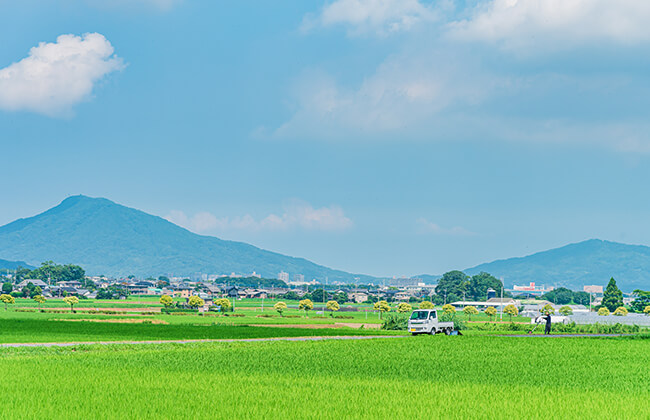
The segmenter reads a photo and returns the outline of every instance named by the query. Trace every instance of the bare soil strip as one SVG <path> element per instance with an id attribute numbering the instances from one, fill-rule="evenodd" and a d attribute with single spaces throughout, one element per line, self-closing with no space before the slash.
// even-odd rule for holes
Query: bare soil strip
<path id="1" fill-rule="evenodd" d="M 595 334 L 551 334 L 547 335 L 541 334 L 528 334 L 492 335 L 495 337 L 534 337 L 541 338 L 539 337 L 554 338 L 570 338 L 593 337 L 615 337 L 632 336 L 637 335 L 633 333 L 619 334 L 593 333 Z"/>
<path id="2" fill-rule="evenodd" d="M 225 343 L 248 342 L 292 341 L 314 341 L 337 340 L 361 340 L 387 338 L 404 338 L 408 336 L 383 336 L 326 336 L 304 337 L 284 337 L 262 338 L 240 339 L 200 339 L 178 340 L 162 340 L 140 341 L 106 341 L 84 342 L 69 342 L 47 343 L 14 343 L 0 344 L 0 348 L 38 347 L 71 347 L 89 345 L 114 345 L 127 344 L 131 345 L 136 344 L 159 344 L 176 343 L 180 344 L 201 343 Z"/>
<path id="3" fill-rule="evenodd" d="M 363 326 L 364 329 L 379 329 L 382 324 L 372 324 L 350 323 L 335 323 L 333 324 L 249 324 L 250 326 L 259 327 L 289 328 L 312 329 L 340 329 L 341 327 L 345 327 L 357 329 L 361 328 Z"/>

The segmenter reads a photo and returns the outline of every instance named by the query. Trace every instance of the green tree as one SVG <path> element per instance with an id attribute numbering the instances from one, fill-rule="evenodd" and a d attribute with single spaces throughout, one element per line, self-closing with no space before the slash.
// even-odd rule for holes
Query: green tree
<path id="1" fill-rule="evenodd" d="M 63 301 L 68 304 L 69 304 L 71 308 L 71 312 L 74 312 L 74 305 L 79 303 L 79 299 L 75 296 L 68 296 L 63 299 Z"/>
<path id="2" fill-rule="evenodd" d="M 33 297 L 33 300 L 37 302 L 38 303 L 39 311 L 41 310 L 41 305 L 46 302 L 47 299 L 43 296 L 41 295 L 37 295 Z"/>
<path id="3" fill-rule="evenodd" d="M 463 312 L 468 315 L 468 321 L 471 321 L 471 316 L 479 313 L 476 307 L 472 306 L 468 306 L 463 309 Z"/>
<path id="4" fill-rule="evenodd" d="M 231 307 L 231 303 L 229 299 L 227 298 L 221 298 L 214 301 L 215 305 L 220 307 L 220 312 L 224 313 L 229 311 Z"/>
<path id="5" fill-rule="evenodd" d="M 305 311 L 305 315 L 307 318 L 308 314 L 308 311 L 313 309 L 314 305 L 312 301 L 309 299 L 304 299 L 300 301 L 299 302 L 299 310 L 303 310 Z"/>
<path id="6" fill-rule="evenodd" d="M 442 308 L 444 314 L 452 314 L 456 313 L 456 311 L 455 307 L 450 304 L 445 304 Z"/>
<path id="7" fill-rule="evenodd" d="M 550 304 L 546 304 L 542 309 L 541 311 L 543 314 L 550 315 L 555 314 L 555 310 L 553 306 Z"/>
<path id="8" fill-rule="evenodd" d="M 409 303 L 403 302 L 402 302 L 398 304 L 396 310 L 399 313 L 409 313 L 412 311 L 412 307 Z"/>
<path id="9" fill-rule="evenodd" d="M 5 311 L 9 310 L 8 309 L 8 305 L 10 304 L 14 304 L 15 302 L 15 298 L 12 296 L 8 294 L 3 294 L 1 295 L 0 296 L 0 302 L 3 302 L 5 306 Z"/>
<path id="10" fill-rule="evenodd" d="M 512 318 L 513 316 L 517 316 L 519 313 L 519 312 L 516 306 L 511 304 L 504 306 L 503 312 L 509 315 L 510 321 L 511 322 L 512 322 Z"/>
<path id="11" fill-rule="evenodd" d="M 490 320 L 491 322 L 492 320 L 492 318 L 497 315 L 497 310 L 492 306 L 490 306 L 485 309 L 484 313 L 489 316 Z"/>
<path id="12" fill-rule="evenodd" d="M 491 288 L 497 292 L 497 296 L 501 294 L 502 282 L 490 274 L 485 272 L 482 272 L 471 277 L 467 283 L 466 290 L 466 297 L 469 299 L 479 301 L 485 301 L 487 298 L 487 290 Z"/>
<path id="13" fill-rule="evenodd" d="M 2 286 L 2 293 L 4 294 L 8 294 L 12 292 L 13 290 L 13 284 L 9 282 L 5 282 Z"/>
<path id="14" fill-rule="evenodd" d="M 608 308 L 606 307 L 602 307 L 598 310 L 597 314 L 600 316 L 606 316 L 610 314 L 610 312 Z"/>
<path id="15" fill-rule="evenodd" d="M 299 300 L 299 298 L 298 294 L 294 291 L 287 291 L 282 297 L 283 299 L 290 300 Z"/>
<path id="16" fill-rule="evenodd" d="M 559 313 L 565 316 L 568 316 L 573 314 L 573 311 L 571 307 L 567 306 L 564 306 L 559 309 Z"/>
<path id="17" fill-rule="evenodd" d="M 646 306 L 650 305 L 650 292 L 637 289 L 632 292 L 635 298 L 631 303 L 631 308 L 635 311 L 639 312 L 643 312 Z"/>
<path id="18" fill-rule="evenodd" d="M 191 308 L 196 309 L 196 308 L 204 306 L 205 304 L 204 300 L 198 296 L 194 295 L 191 295 L 188 300 L 188 304 Z"/>
<path id="19" fill-rule="evenodd" d="M 445 273 L 439 280 L 435 290 L 437 295 L 442 296 L 446 296 L 446 299 L 449 303 L 455 301 L 461 298 L 467 287 L 469 278 L 465 273 L 455 270 Z"/>
<path id="20" fill-rule="evenodd" d="M 388 312 L 392 309 L 391 308 L 389 304 L 386 300 L 382 300 L 377 302 L 374 304 L 374 310 L 376 310 L 380 312 L 380 319 L 382 319 L 383 315 L 384 312 Z"/>
<path id="21" fill-rule="evenodd" d="M 324 289 L 320 287 L 320 289 L 313 290 L 311 293 L 311 298 L 316 302 L 324 302 L 326 298 L 326 294 Z"/>
<path id="22" fill-rule="evenodd" d="M 621 290 L 617 286 L 615 279 L 611 278 L 604 292 L 602 303 L 602 306 L 606 307 L 610 312 L 615 311 L 617 307 L 623 306 L 623 296 Z"/>
<path id="23" fill-rule="evenodd" d="M 168 308 L 173 305 L 173 299 L 171 296 L 167 295 L 162 295 L 159 300 L 161 304 Z"/>
<path id="24" fill-rule="evenodd" d="M 283 316 L 283 312 L 287 309 L 287 305 L 285 302 L 279 301 L 274 305 L 274 309 L 282 316 Z"/>
<path id="25" fill-rule="evenodd" d="M 627 316 L 628 314 L 628 310 L 623 306 L 621 306 L 617 308 L 616 309 L 613 313 L 613 315 L 620 316 Z"/>
<path id="26" fill-rule="evenodd" d="M 333 299 L 337 301 L 339 304 L 343 304 L 349 300 L 348 295 L 346 292 L 340 291 L 342 292 L 336 293 L 333 297 Z"/>
<path id="27" fill-rule="evenodd" d="M 428 301 L 422 301 L 419 305 L 419 309 L 432 309 L 434 308 L 434 304 L 432 302 Z"/>
<path id="28" fill-rule="evenodd" d="M 337 311 L 341 308 L 340 307 L 339 303 L 335 300 L 329 300 L 326 305 L 326 309 L 332 312 L 330 315 L 331 317 L 333 314 L 333 312 Z"/>

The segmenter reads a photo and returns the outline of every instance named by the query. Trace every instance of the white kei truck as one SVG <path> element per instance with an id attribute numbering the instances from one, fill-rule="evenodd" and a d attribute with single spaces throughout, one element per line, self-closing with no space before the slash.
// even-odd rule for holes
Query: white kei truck
<path id="1" fill-rule="evenodd" d="M 450 336 L 454 330 L 454 322 L 443 322 L 439 321 L 437 309 L 420 309 L 412 312 L 408 321 L 408 330 L 412 335 L 425 334 L 429 334 L 434 335 L 438 333 L 444 333 Z"/>

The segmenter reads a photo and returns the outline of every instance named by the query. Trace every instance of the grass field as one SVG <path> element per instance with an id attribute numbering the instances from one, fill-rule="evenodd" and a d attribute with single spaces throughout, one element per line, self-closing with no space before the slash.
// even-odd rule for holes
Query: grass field
<path id="1" fill-rule="evenodd" d="M 330 312 L 312 311 L 305 318 L 305 313 L 296 309 L 298 305 L 297 301 L 284 301 L 290 306 L 282 318 L 273 308 L 273 304 L 279 300 L 266 299 L 263 303 L 260 299 L 244 299 L 236 301 L 235 313 L 244 316 L 229 317 L 227 322 L 239 324 L 331 324 L 335 323 L 372 324 L 380 325 L 381 321 L 379 313 L 371 309 L 373 305 L 361 304 L 346 304 L 342 306 L 356 309 L 356 311 L 341 311 L 333 314 L 339 318 L 330 316 Z M 76 307 L 81 308 L 104 310 L 130 310 L 126 313 L 158 311 L 163 307 L 159 302 L 159 297 L 141 296 L 132 296 L 125 300 L 104 300 L 82 299 Z M 170 323 L 213 323 L 215 319 L 199 317 L 153 315 L 151 319 L 162 319 Z M 17 309 L 37 310 L 38 304 L 30 299 L 16 299 L 16 304 L 12 306 L 9 312 L 13 312 Z M 49 299 L 42 307 L 46 309 L 66 310 L 70 307 L 60 299 Z M 69 317 L 64 314 L 58 314 L 54 317 L 49 314 L 35 314 L 40 319 Z M 473 321 L 489 321 L 488 317 L 482 313 L 471 317 Z M 528 323 L 531 318 L 523 317 L 513 317 L 512 321 Z M 76 314 L 76 318 L 88 318 L 87 314 Z M 467 316 L 459 313 L 459 318 L 465 320 Z M 503 321 L 509 321 L 508 317 L 504 315 Z M 20 317 L 29 317 L 28 312 Z M 0 310 L 0 320 L 4 311 Z M 176 298 L 177 302 L 185 299 Z M 319 307 L 323 304 L 315 303 Z"/>
<path id="2" fill-rule="evenodd" d="M 134 418 L 512 418 L 650 418 L 648 375 L 650 360 L 650 339 L 590 339 L 424 336 L 365 341 L 218 343 L 181 345 L 85 346 L 75 348 L 0 349 L 1 392 L 4 418 Z"/>
<path id="3" fill-rule="evenodd" d="M 371 335 L 386 334 L 397 335 L 405 333 L 362 329 L 347 328 L 343 329 L 333 328 L 321 329 L 299 328 L 269 328 L 243 325 L 203 324 L 196 325 L 188 324 L 173 324 L 169 325 L 116 323 L 50 321 L 37 319 L 0 319 L 0 343 L 31 343 L 64 342 L 113 341 L 183 340 L 188 339 L 218 339 L 316 336 L 351 335 Z"/>

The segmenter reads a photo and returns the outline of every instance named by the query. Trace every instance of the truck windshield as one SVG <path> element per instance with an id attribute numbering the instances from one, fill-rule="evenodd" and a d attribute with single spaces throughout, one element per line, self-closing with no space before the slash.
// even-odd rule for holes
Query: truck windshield
<path id="1" fill-rule="evenodd" d="M 410 318 L 416 320 L 423 320 L 428 318 L 429 312 L 427 311 L 414 311 L 411 316 Z"/>

